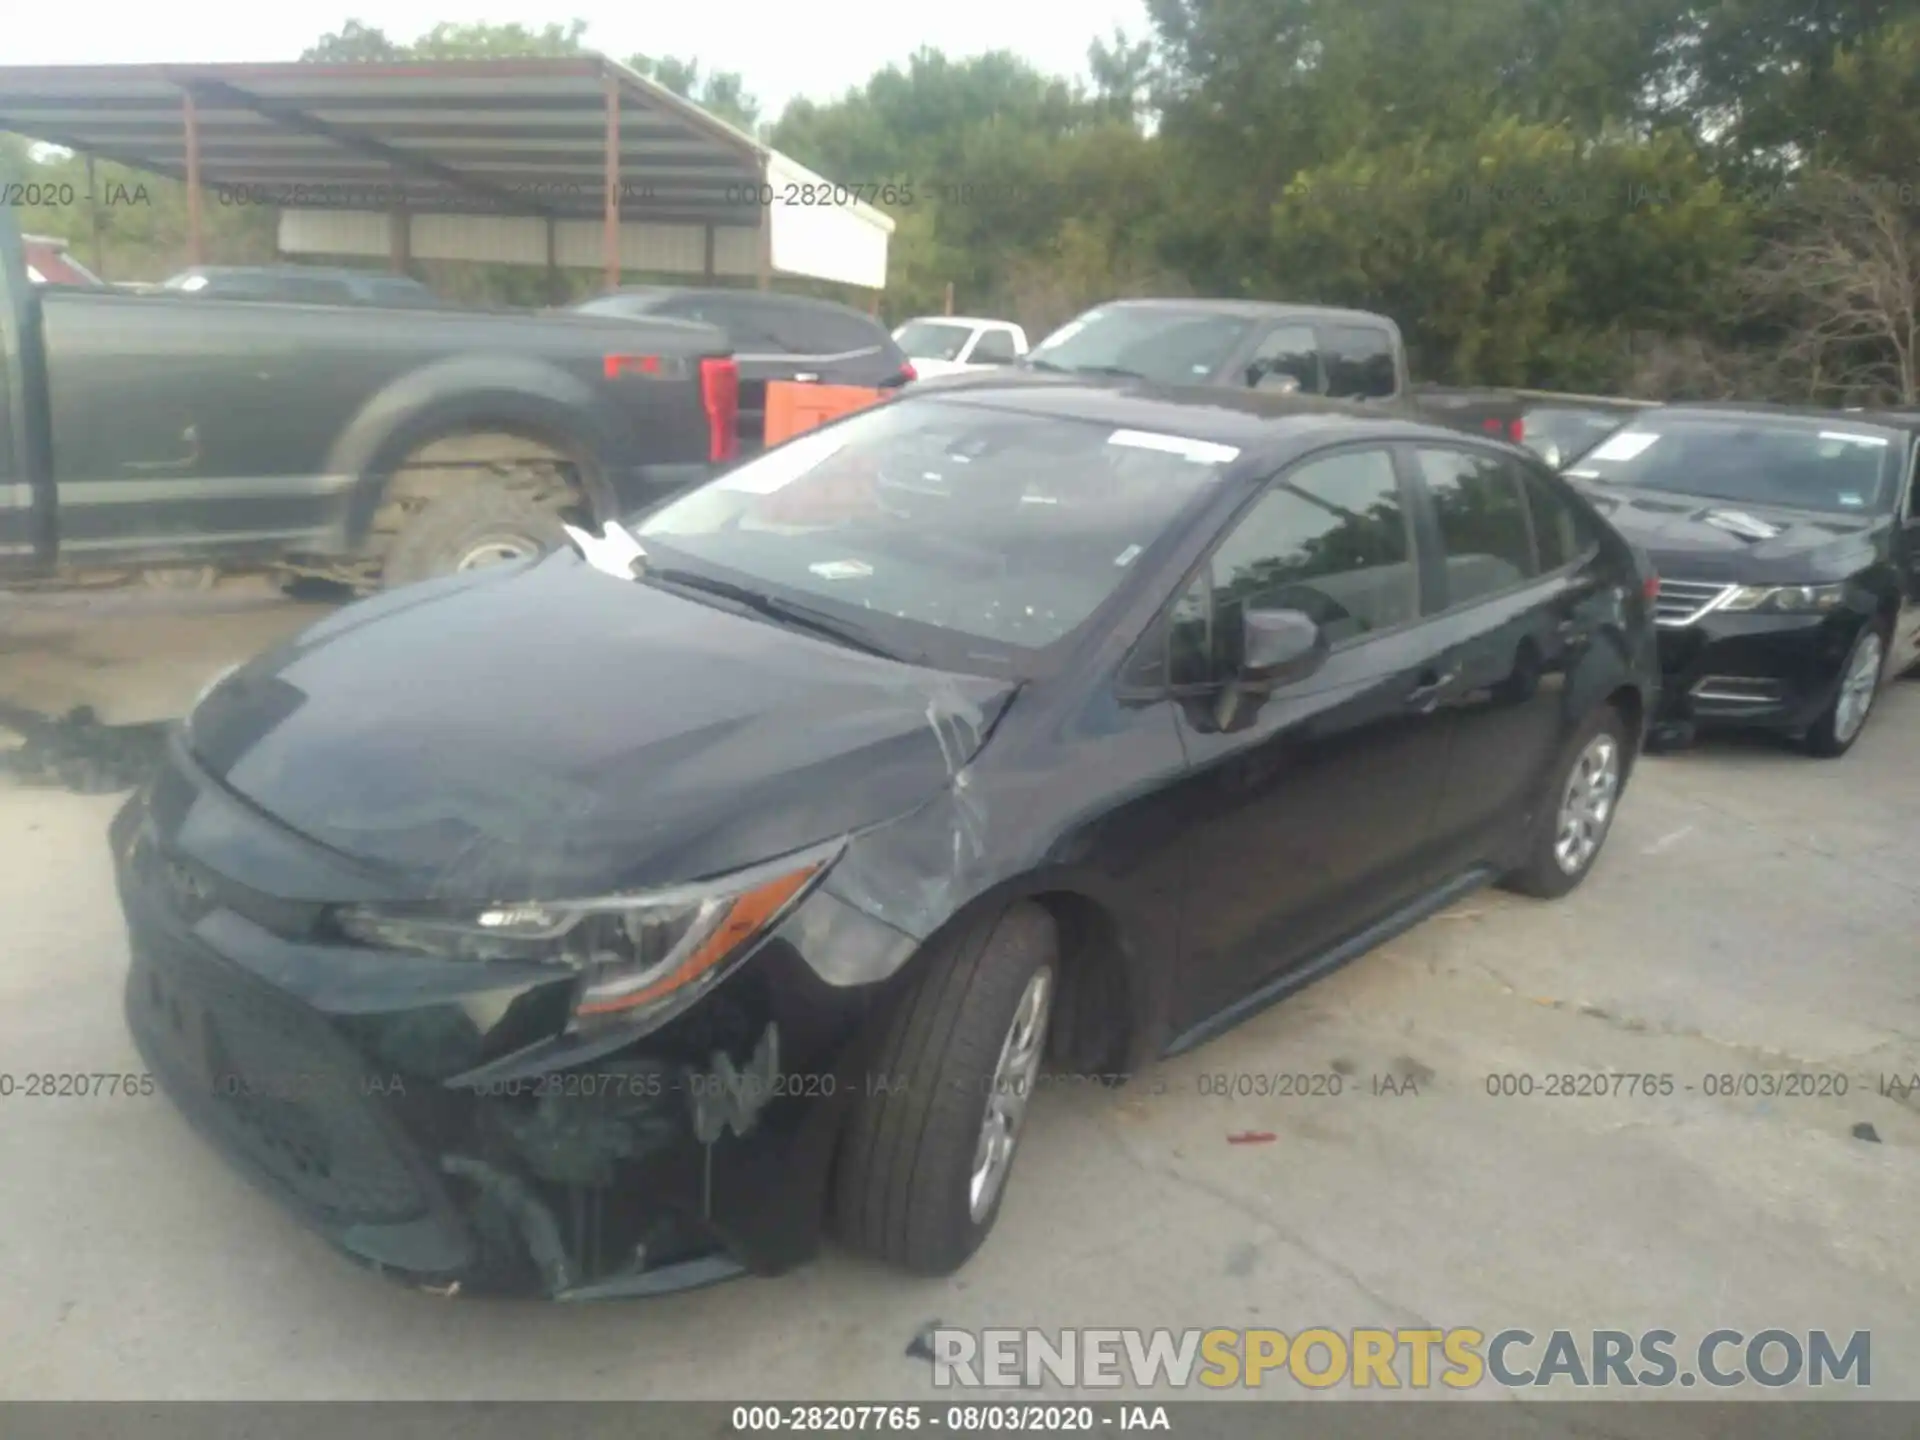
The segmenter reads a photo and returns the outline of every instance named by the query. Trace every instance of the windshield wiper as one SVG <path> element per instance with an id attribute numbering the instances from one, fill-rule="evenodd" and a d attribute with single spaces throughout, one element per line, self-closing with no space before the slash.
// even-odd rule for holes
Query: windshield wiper
<path id="1" fill-rule="evenodd" d="M 924 654 L 891 644 L 861 624 L 803 604 L 719 578 L 689 570 L 646 565 L 636 578 L 709 594 L 732 601 L 777 622 L 825 636 L 851 648 L 884 658 L 915 664 L 927 663 Z"/>
<path id="2" fill-rule="evenodd" d="M 1030 354 L 1021 362 L 1025 367 L 1055 373 L 1069 373 L 1068 368 L 1048 360 L 1036 357 Z"/>

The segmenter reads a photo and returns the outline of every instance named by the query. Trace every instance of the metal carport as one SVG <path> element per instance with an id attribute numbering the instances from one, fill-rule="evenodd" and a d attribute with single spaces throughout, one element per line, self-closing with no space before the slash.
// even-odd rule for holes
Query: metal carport
<path id="1" fill-rule="evenodd" d="M 277 204 L 283 253 L 387 256 L 397 268 L 412 258 L 599 267 L 611 287 L 624 269 L 768 282 L 776 274 L 817 278 L 874 291 L 884 288 L 891 219 L 852 191 L 837 187 L 650 80 L 602 55 L 559 58 L 419 63 L 0 66 L 0 129 L 183 181 L 188 187 L 189 259 L 200 261 L 206 191 L 221 202 Z"/>

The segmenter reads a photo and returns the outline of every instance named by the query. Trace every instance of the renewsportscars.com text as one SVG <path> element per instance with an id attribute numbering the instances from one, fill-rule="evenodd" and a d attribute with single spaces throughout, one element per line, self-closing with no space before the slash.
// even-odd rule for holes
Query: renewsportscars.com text
<path id="1" fill-rule="evenodd" d="M 932 1332 L 933 1382 L 937 1388 L 1102 1387 L 1227 1389 L 1268 1387 L 1413 1389 L 1542 1388 L 1786 1387 L 1871 1384 L 1871 1333 L 1772 1328 L 1751 1332 L 1720 1328 L 1690 1341 L 1669 1330 L 1532 1331 L 1514 1327 L 1492 1332 L 1458 1326 L 1452 1329 L 1310 1328 L 1290 1334 L 1276 1329 L 1142 1330 L 937 1329 Z"/>

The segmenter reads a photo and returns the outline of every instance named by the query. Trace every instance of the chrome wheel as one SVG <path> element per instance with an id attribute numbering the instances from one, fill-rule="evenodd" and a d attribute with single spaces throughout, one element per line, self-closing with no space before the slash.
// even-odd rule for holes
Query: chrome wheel
<path id="1" fill-rule="evenodd" d="M 485 540 L 471 547 L 461 557 L 455 567 L 456 571 L 463 572 L 527 557 L 537 553 L 537 547 L 530 541 L 516 537 Z"/>
<path id="2" fill-rule="evenodd" d="M 1029 978 L 1008 1028 L 990 1084 L 972 1169 L 969 1193 L 971 1219 L 977 1224 L 988 1214 L 1006 1178 L 1043 1053 L 1052 994 L 1052 969 L 1044 965 Z"/>
<path id="3" fill-rule="evenodd" d="M 1576 876 L 1590 863 L 1605 834 L 1620 787 L 1620 751 L 1614 736 L 1604 733 L 1593 736 L 1571 769 L 1558 817 L 1554 854 L 1563 873 Z"/>
<path id="4" fill-rule="evenodd" d="M 1855 647 L 1835 701 L 1834 732 L 1836 739 L 1843 743 L 1851 741 L 1863 726 L 1876 695 L 1884 658 L 1882 643 L 1877 632 L 1869 629 L 1860 638 Z"/>

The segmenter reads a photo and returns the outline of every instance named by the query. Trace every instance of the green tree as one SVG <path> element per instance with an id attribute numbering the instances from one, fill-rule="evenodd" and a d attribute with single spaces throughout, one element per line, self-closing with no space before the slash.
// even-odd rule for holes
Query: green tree
<path id="1" fill-rule="evenodd" d="M 1621 384 L 1629 362 L 1629 336 L 1696 329 L 1716 323 L 1749 245 L 1749 213 L 1708 170 L 1689 138 L 1671 131 L 1644 141 L 1625 133 L 1584 141 L 1567 129 L 1500 120 L 1463 141 L 1419 139 L 1382 150 L 1360 151 L 1296 177 L 1272 215 L 1272 243 L 1288 296 L 1358 305 L 1392 314 L 1406 331 L 1418 374 L 1459 383 L 1529 384 L 1558 388 L 1605 388 Z"/>

